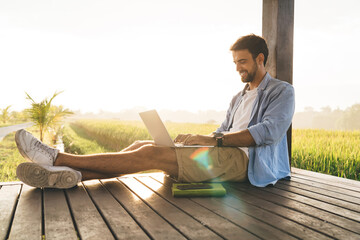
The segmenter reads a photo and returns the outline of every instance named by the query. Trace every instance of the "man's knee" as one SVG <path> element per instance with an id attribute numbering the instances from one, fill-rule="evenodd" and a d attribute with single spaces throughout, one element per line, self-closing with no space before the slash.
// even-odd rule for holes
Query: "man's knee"
<path id="1" fill-rule="evenodd" d="M 143 145 L 139 150 L 144 154 L 155 158 L 170 158 L 176 156 L 174 148 L 162 146 L 157 146 L 153 144 L 145 144 L 147 145 Z"/>
<path id="2" fill-rule="evenodd" d="M 159 151 L 157 150 L 158 148 L 159 147 L 152 144 L 148 144 L 144 143 L 139 149 L 139 151 L 140 151 L 146 154 L 153 155 L 151 154 L 155 154 Z"/>

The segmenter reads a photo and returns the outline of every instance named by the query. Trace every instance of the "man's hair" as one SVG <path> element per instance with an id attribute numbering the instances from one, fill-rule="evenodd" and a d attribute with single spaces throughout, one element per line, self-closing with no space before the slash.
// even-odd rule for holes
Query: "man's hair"
<path id="1" fill-rule="evenodd" d="M 231 51 L 244 50 L 246 49 L 251 53 L 254 60 L 261 53 L 263 53 L 264 57 L 264 67 L 266 63 L 268 56 L 268 49 L 267 44 L 264 38 L 261 37 L 254 34 L 249 34 L 251 35 L 247 35 L 240 38 L 232 45 L 230 49 Z"/>

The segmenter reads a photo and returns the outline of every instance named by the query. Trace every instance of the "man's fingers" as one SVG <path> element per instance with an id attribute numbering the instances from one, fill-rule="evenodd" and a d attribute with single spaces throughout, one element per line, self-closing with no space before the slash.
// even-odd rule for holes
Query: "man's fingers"
<path id="1" fill-rule="evenodd" d="M 175 139 L 174 142 L 179 143 L 181 143 L 182 140 L 184 135 L 183 134 L 179 134 Z"/>
<path id="2" fill-rule="evenodd" d="M 188 137 L 192 135 L 190 134 L 180 134 L 175 138 L 174 142 L 179 143 L 184 143 Z"/>
<path id="3" fill-rule="evenodd" d="M 183 141 L 181 141 L 185 144 L 188 144 L 190 142 L 188 141 L 192 139 L 191 138 L 192 134 L 187 134 L 186 136 L 185 134 Z"/>
<path id="4" fill-rule="evenodd" d="M 175 143 L 178 143 L 179 141 L 180 135 L 178 135 L 174 140 Z"/>

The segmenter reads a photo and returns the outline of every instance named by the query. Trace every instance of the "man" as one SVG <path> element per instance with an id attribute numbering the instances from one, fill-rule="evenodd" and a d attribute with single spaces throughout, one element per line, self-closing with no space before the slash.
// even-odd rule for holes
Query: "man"
<path id="1" fill-rule="evenodd" d="M 274 184 L 280 179 L 290 177 L 290 169 L 287 148 L 286 132 L 290 125 L 294 111 L 294 90 L 290 84 L 273 78 L 266 72 L 265 67 L 268 55 L 268 48 L 264 39 L 255 35 L 247 35 L 237 40 L 230 49 L 232 53 L 236 69 L 240 74 L 242 82 L 246 83 L 245 88 L 233 97 L 225 119 L 219 128 L 211 135 L 198 135 L 186 134 L 180 135 L 174 140 L 188 145 L 209 145 L 218 147 L 201 148 L 196 146 L 176 148 L 158 146 L 149 141 L 137 141 L 119 153 L 111 153 L 81 156 L 62 153 L 45 145 L 24 130 L 19 130 L 15 137 L 20 153 L 27 159 L 33 162 L 23 163 L 18 166 L 17 173 L 19 179 L 28 184 L 37 187 L 47 187 L 66 188 L 75 186 L 81 180 L 115 177 L 124 174 L 128 174 L 153 169 L 159 169 L 184 182 L 217 181 L 244 181 L 248 179 L 255 186 L 263 187 L 269 184 Z M 197 156 L 200 151 L 204 153 L 201 158 Z"/>

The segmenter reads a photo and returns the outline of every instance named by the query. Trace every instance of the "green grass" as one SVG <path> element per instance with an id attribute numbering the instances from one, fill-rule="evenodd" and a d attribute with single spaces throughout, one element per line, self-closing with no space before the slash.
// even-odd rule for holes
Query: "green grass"
<path id="1" fill-rule="evenodd" d="M 71 127 L 80 130 L 90 138 L 95 140 L 98 144 L 114 151 L 119 151 L 128 146 L 128 145 L 136 140 L 142 139 L 145 140 L 151 138 L 145 128 L 140 125 L 140 122 L 132 121 L 126 121 L 126 122 L 111 120 L 82 120 L 71 123 Z"/>
<path id="2" fill-rule="evenodd" d="M 293 130 L 292 137 L 292 166 L 299 168 L 333 175 L 346 178 L 360 180 L 360 131 L 339 131 L 317 130 Z"/>
<path id="3" fill-rule="evenodd" d="M 16 144 L 14 140 L 15 136 L 15 133 L 11 133 L 13 134 L 8 135 L 1 141 L 0 142 L 0 182 L 15 181 L 19 181 L 17 177 L 16 176 L 16 169 L 19 164 L 26 161 L 21 155 L 18 151 L 17 148 Z"/>
<path id="4" fill-rule="evenodd" d="M 28 121 L 15 120 L 11 120 L 13 121 L 8 122 L 5 124 L 1 122 L 0 125 L 0 127 L 4 127 L 8 126 L 15 125 L 28 122 Z"/>
<path id="5" fill-rule="evenodd" d="M 136 140 L 150 140 L 152 139 L 142 122 L 136 121 L 100 120 L 80 120 L 70 124 L 71 128 L 76 129 L 81 132 L 83 136 L 93 139 L 100 145 L 112 151 L 119 151 L 128 146 Z M 175 138 L 178 134 L 182 133 L 205 134 L 209 134 L 217 128 L 217 125 L 209 124 L 180 123 L 173 123 L 167 122 L 165 124 L 172 138 Z"/>
<path id="6" fill-rule="evenodd" d="M 293 130 L 292 155 L 292 166 L 304 169 L 333 175 L 346 178 L 360 180 L 360 131 L 336 131 L 314 130 L 297 130 Z M 67 124 L 63 130 L 64 135 L 63 140 L 66 152 L 78 154 L 87 154 L 119 151 L 137 140 L 146 140 L 151 138 L 141 121 L 90 120 L 82 120 L 73 123 Z M 5 181 L 17 181 L 15 173 L 17 164 L 25 161 L 21 156 L 17 150 L 14 138 L 14 134 L 10 134 L 0 142 L 0 182 Z M 218 126 L 210 124 L 175 123 L 167 122 L 166 125 L 172 138 L 174 138 L 180 133 L 207 134 L 215 130 Z M 29 130 L 37 136 L 37 132 L 34 127 Z"/>
<path id="7" fill-rule="evenodd" d="M 98 153 L 109 152 L 112 151 L 100 145 L 94 140 L 90 140 L 90 136 L 86 134 L 82 128 L 77 127 L 77 125 L 69 124 L 64 127 L 63 132 L 63 137 L 62 139 L 64 144 L 65 150 L 65 152 L 82 155 L 85 154 L 91 154 Z"/>
<path id="8" fill-rule="evenodd" d="M 19 164 L 26 161 L 21 155 L 18 150 L 15 141 L 15 131 L 5 137 L 0 142 L 0 182 L 19 181 L 16 175 L 16 169 Z M 39 138 L 39 132 L 36 127 L 32 127 L 27 129 L 29 131 L 36 137 Z M 51 136 L 47 135 L 44 143 L 50 143 Z"/>
<path id="9" fill-rule="evenodd" d="M 15 125 L 14 123 L 9 123 L 3 124 L 5 123 L 0 123 L 0 127 L 4 127 L 8 126 Z"/>

